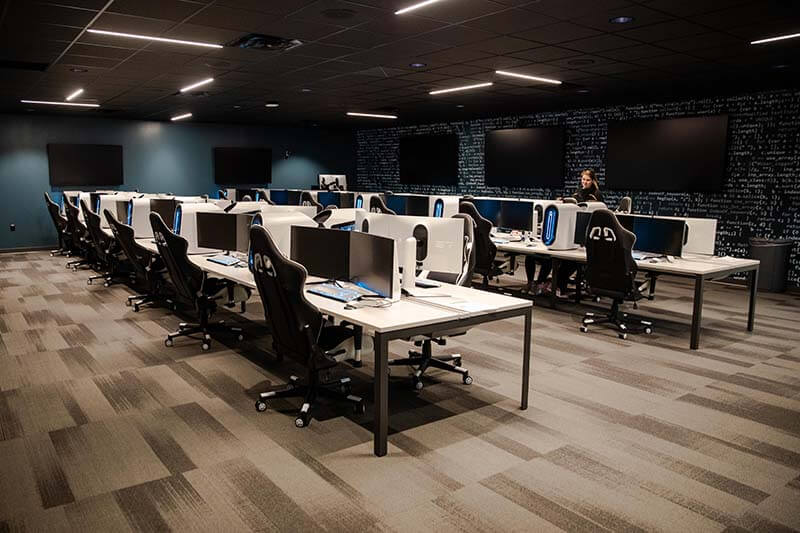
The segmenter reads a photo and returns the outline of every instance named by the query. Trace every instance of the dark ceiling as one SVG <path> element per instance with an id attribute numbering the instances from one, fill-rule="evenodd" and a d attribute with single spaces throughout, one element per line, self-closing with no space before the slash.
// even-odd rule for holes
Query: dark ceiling
<path id="1" fill-rule="evenodd" d="M 668 98 L 687 93 L 726 92 L 795 85 L 798 79 L 800 39 L 750 46 L 751 40 L 800 31 L 800 0 L 443 0 L 409 14 L 395 15 L 394 11 L 420 0 L 64 0 L 55 2 L 5 1 L 0 17 L 0 111 L 19 112 L 36 106 L 36 111 L 160 120 L 188 111 L 195 121 L 275 124 L 306 123 L 368 127 L 385 125 L 387 121 L 346 118 L 346 111 L 394 113 L 404 122 L 419 122 L 627 101 L 636 98 Z M 91 34 L 89 28 L 224 44 L 252 32 L 302 40 L 303 44 L 285 53 L 235 48 L 211 49 Z M 100 103 L 100 109 L 72 110 L 22 104 L 19 99 L 60 100 L 79 87 L 85 91 L 76 101 Z M 563 80 L 560 86 L 498 76 L 496 68 Z M 493 87 L 432 97 L 429 90 L 492 81 Z M 189 94 L 176 94 L 179 88 L 208 77 L 215 82 Z M 632 16 L 630 24 L 612 24 L 611 17 Z M 267 101 L 281 102 L 277 110 L 264 107 Z M 410 63 L 425 63 L 423 68 L 411 68 Z"/>

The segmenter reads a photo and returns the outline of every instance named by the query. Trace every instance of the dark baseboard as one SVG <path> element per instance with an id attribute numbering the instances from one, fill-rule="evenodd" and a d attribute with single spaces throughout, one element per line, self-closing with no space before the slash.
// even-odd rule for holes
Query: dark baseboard
<path id="1" fill-rule="evenodd" d="M 42 251 L 50 251 L 54 250 L 58 248 L 58 244 L 51 244 L 53 245 L 38 246 L 30 247 L 10 248 L 6 248 L 0 249 L 0 253 L 17 253 L 21 252 Z"/>

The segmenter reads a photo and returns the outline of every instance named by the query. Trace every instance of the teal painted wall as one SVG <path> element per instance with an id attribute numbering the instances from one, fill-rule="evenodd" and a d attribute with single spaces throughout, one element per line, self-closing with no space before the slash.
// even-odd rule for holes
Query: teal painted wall
<path id="1" fill-rule="evenodd" d="M 150 192 L 171 192 L 182 195 L 215 194 L 218 188 L 213 179 L 212 149 L 216 146 L 265 146 L 273 149 L 272 188 L 308 188 L 317 183 L 317 175 L 323 173 L 355 175 L 355 145 L 353 132 L 323 130 L 315 127 L 303 128 L 272 128 L 253 126 L 190 123 L 172 123 L 61 116 L 41 116 L 0 114 L 0 249 L 8 249 L 50 245 L 56 243 L 56 235 L 44 206 L 43 191 L 50 191 L 60 196 L 59 191 L 50 186 L 46 147 L 48 143 L 90 143 L 123 145 L 124 184 L 120 189 Z M 16 224 L 16 232 L 9 231 L 9 224 Z M 285 150 L 290 150 L 290 158 L 284 159 Z"/>

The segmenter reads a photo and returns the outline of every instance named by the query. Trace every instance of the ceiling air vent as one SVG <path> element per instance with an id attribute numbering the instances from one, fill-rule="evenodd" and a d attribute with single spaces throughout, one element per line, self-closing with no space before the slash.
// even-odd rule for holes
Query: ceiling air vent
<path id="1" fill-rule="evenodd" d="M 48 63 L 34 62 L 23 61 L 5 60 L 0 60 L 0 68 L 8 69 L 12 69 L 32 71 L 44 71 L 48 68 L 49 64 Z"/>
<path id="2" fill-rule="evenodd" d="M 260 34 L 252 33 L 243 36 L 233 41 L 229 42 L 226 46 L 246 49 L 250 49 L 270 51 L 286 51 L 301 45 L 301 41 L 296 39 L 292 39 Z"/>

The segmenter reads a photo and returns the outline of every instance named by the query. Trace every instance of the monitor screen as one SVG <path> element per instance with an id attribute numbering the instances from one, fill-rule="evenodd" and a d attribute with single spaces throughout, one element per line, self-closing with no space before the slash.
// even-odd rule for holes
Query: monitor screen
<path id="1" fill-rule="evenodd" d="M 302 191 L 294 190 L 287 190 L 287 205 L 300 205 L 301 201 Z"/>
<path id="2" fill-rule="evenodd" d="M 481 215 L 492 223 L 496 227 L 499 220 L 501 204 L 500 206 L 500 200 L 484 199 L 472 199 L 471 201 Z"/>
<path id="3" fill-rule="evenodd" d="M 353 193 L 339 192 L 319 191 L 317 194 L 317 200 L 324 208 L 332 205 L 341 208 L 354 208 L 354 197 Z"/>
<path id="4" fill-rule="evenodd" d="M 681 256 L 685 230 L 685 222 L 681 220 L 674 220 L 645 217 L 634 217 L 633 226 L 633 232 L 636 236 L 636 241 L 633 248 L 638 251 L 675 256 Z"/>
<path id="5" fill-rule="evenodd" d="M 398 215 L 423 216 L 428 216 L 429 212 L 429 200 L 427 196 L 415 195 L 388 195 L 386 198 L 387 207 L 392 210 Z"/>
<path id="6" fill-rule="evenodd" d="M 214 147 L 213 152 L 215 184 L 256 184 L 271 183 L 272 152 L 270 148 L 219 147 Z"/>
<path id="7" fill-rule="evenodd" d="M 309 274 L 331 280 L 349 280 L 349 237 L 354 232 L 337 231 L 321 228 L 294 226 L 291 229 L 291 259 L 303 265 Z"/>
<path id="8" fill-rule="evenodd" d="M 576 222 L 574 236 L 574 243 L 585 247 L 587 229 L 592 213 L 593 212 L 583 211 L 576 214 Z"/>
<path id="9" fill-rule="evenodd" d="M 393 239 L 359 232 L 348 232 L 351 238 L 350 245 L 350 254 L 349 275 L 352 282 L 361 284 L 385 297 L 392 297 L 392 293 L 394 262 L 394 249 L 395 243 Z"/>
<path id="10" fill-rule="evenodd" d="M 168 226 L 173 222 L 177 203 L 174 199 L 150 199 L 150 211 L 158 213 Z"/>
<path id="11" fill-rule="evenodd" d="M 247 252 L 249 247 L 249 229 L 253 216 L 245 214 L 235 214 L 215 212 L 197 212 L 196 216 L 197 230 L 197 247 L 231 251 Z"/>
<path id="12" fill-rule="evenodd" d="M 608 142 L 605 185 L 610 189 L 678 192 L 709 192 L 722 190 L 725 170 L 726 158 L 728 115 L 660 120 L 612 122 L 608 124 Z"/>
<path id="13" fill-rule="evenodd" d="M 526 231 L 532 231 L 534 204 L 531 202 L 515 201 L 501 201 L 497 227 L 513 230 Z"/>
<path id="14" fill-rule="evenodd" d="M 123 185 L 123 150 L 121 145 L 79 144 L 48 144 L 47 149 L 50 181 L 50 185 L 61 186 L 86 186 Z"/>
<path id="15" fill-rule="evenodd" d="M 276 190 L 270 189 L 270 199 L 274 204 L 279 205 L 288 205 L 288 190 Z"/>
<path id="16" fill-rule="evenodd" d="M 457 134 L 445 134 L 443 135 L 421 135 L 401 138 L 399 152 L 400 182 L 405 184 L 456 185 L 458 181 L 458 158 L 459 142 Z"/>
<path id="17" fill-rule="evenodd" d="M 489 186 L 560 188 L 564 186 L 564 153 L 565 127 L 554 127 L 503 129 L 490 131 L 485 134 L 485 184 Z"/>

